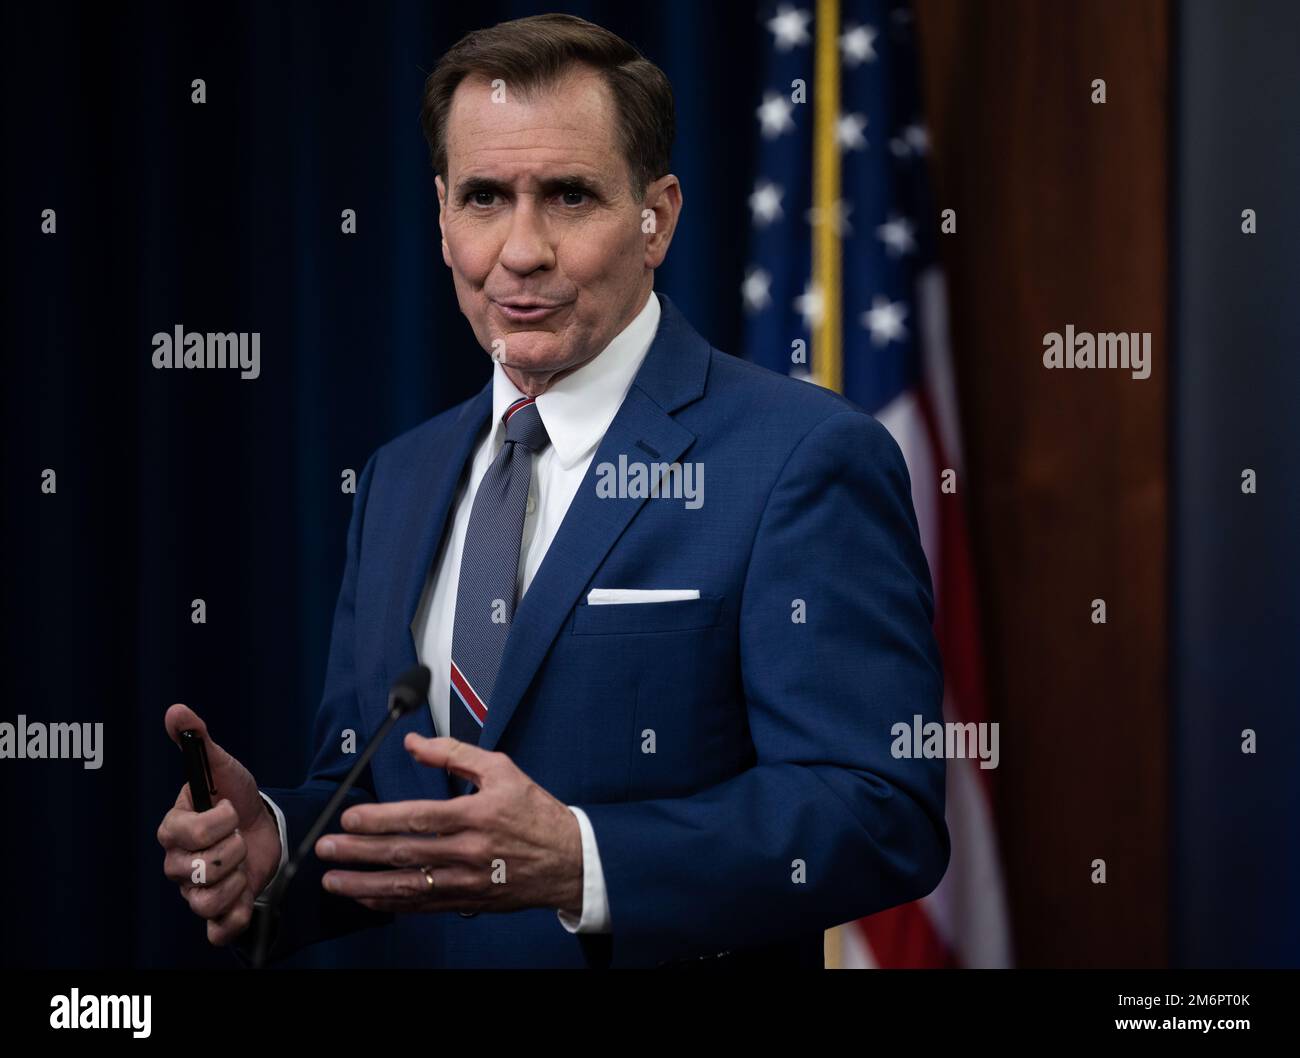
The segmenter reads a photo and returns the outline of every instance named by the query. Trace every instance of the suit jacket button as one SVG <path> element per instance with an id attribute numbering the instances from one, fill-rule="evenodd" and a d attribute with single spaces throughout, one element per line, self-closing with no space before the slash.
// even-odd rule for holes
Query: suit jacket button
<path id="1" fill-rule="evenodd" d="M 475 917 L 478 913 L 478 911 L 462 911 L 458 911 L 459 915 L 464 918 L 470 918 Z"/>

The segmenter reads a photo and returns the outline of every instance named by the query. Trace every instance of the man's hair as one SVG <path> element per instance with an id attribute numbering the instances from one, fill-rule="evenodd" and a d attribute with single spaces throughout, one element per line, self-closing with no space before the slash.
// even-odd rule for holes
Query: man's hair
<path id="1" fill-rule="evenodd" d="M 472 74 L 503 80 L 508 90 L 526 98 L 556 81 L 576 67 L 586 66 L 600 73 L 610 90 L 615 108 L 614 118 L 636 198 L 642 199 L 647 184 L 668 172 L 676 122 L 671 85 L 663 72 L 620 36 L 580 18 L 564 14 L 544 14 L 510 21 L 469 33 L 445 53 L 426 81 L 420 117 L 435 172 L 447 180 L 446 124 L 454 92 L 463 79 Z"/>

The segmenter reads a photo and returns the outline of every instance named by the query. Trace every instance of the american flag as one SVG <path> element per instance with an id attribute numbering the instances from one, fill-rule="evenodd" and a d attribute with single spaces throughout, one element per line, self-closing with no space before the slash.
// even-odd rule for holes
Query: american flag
<path id="1" fill-rule="evenodd" d="M 936 630 L 945 664 L 944 720 L 981 723 L 986 716 L 973 579 L 963 512 L 964 481 L 956 400 L 947 335 L 946 300 L 934 246 L 941 217 L 931 205 L 926 170 L 928 139 L 921 112 L 911 6 L 861 0 L 798 0 L 764 6 L 759 16 L 767 30 L 761 55 L 762 87 L 756 110 L 760 140 L 756 177 L 747 202 L 751 216 L 749 259 L 741 290 L 746 316 L 746 355 L 757 363 L 839 391 L 875 415 L 890 431 L 907 459 L 921 534 L 935 586 Z M 1003 967 L 1011 965 L 1011 943 L 1003 880 L 991 807 L 991 773 L 967 758 L 948 761 L 947 819 L 952 839 L 951 866 L 938 888 L 926 898 L 845 925 L 827 935 L 829 967 Z"/>

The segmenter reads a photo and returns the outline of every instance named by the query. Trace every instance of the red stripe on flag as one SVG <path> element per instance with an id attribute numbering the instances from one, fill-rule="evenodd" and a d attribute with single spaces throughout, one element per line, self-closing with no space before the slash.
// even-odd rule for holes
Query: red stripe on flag
<path id="1" fill-rule="evenodd" d="M 944 719 L 964 723 L 987 723 L 987 714 L 976 593 L 964 503 L 966 481 L 958 481 L 957 493 L 941 493 L 937 478 L 932 486 L 938 496 L 937 517 L 938 578 L 935 584 L 935 632 L 941 654 L 949 715 Z M 962 963 L 936 928 L 923 902 L 918 899 L 856 921 L 854 927 L 869 946 L 876 964 L 883 968 L 958 968 Z M 925 386 L 913 390 L 937 474 L 954 465 L 942 442 L 935 409 Z M 973 769 L 991 813 L 994 786 L 991 769 Z M 976 840 L 974 835 L 952 831 L 952 842 Z"/>
<path id="2" fill-rule="evenodd" d="M 964 723 L 984 723 L 988 721 L 975 585 L 964 501 L 966 481 L 958 481 L 956 494 L 940 494 L 939 534 L 941 583 L 936 586 L 935 630 L 941 653 L 947 697 L 955 714 L 951 719 Z M 942 447 L 934 410 L 927 392 L 922 387 L 916 395 L 938 469 L 952 465 Z M 984 784 L 986 795 L 992 796 L 992 770 L 980 768 L 975 771 Z"/>
<path id="3" fill-rule="evenodd" d="M 955 957 L 938 934 L 920 902 L 913 901 L 856 921 L 854 926 L 867 942 L 878 966 L 891 969 L 959 968 Z"/>

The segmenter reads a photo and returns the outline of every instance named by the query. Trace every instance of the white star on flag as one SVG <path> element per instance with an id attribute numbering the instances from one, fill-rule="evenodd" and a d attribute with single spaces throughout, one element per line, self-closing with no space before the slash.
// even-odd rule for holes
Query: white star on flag
<path id="1" fill-rule="evenodd" d="M 824 314 L 824 301 L 821 290 L 813 281 L 809 280 L 802 295 L 798 296 L 794 301 L 794 308 L 803 317 L 805 328 L 810 332 L 820 324 Z"/>
<path id="2" fill-rule="evenodd" d="M 844 65 L 849 68 L 853 68 L 864 62 L 874 61 L 877 57 L 873 45 L 874 40 L 878 34 L 872 27 L 863 25 L 847 28 L 840 38 L 840 44 Z"/>
<path id="3" fill-rule="evenodd" d="M 742 294 L 745 307 L 748 312 L 754 312 L 762 310 L 771 302 L 770 292 L 771 276 L 767 271 L 761 268 L 752 268 L 747 271 L 742 287 Z"/>
<path id="4" fill-rule="evenodd" d="M 862 313 L 860 319 L 863 327 L 870 331 L 873 344 L 879 346 L 887 345 L 891 341 L 905 337 L 907 332 L 903 324 L 903 318 L 907 312 L 907 306 L 901 302 L 892 302 L 886 297 L 874 296 L 872 308 Z"/>
<path id="5" fill-rule="evenodd" d="M 877 235 L 885 244 L 890 255 L 897 256 L 912 252 L 916 246 L 913 227 L 909 221 L 904 218 L 892 217 L 889 221 L 879 226 L 876 230 Z"/>
<path id="6" fill-rule="evenodd" d="M 901 158 L 911 154 L 924 155 L 928 149 L 928 134 L 923 125 L 914 124 L 904 128 L 901 136 L 894 137 L 890 142 L 890 147 L 893 154 Z"/>
<path id="7" fill-rule="evenodd" d="M 776 15 L 767 22 L 767 28 L 774 34 L 776 50 L 786 52 L 796 46 L 809 44 L 808 24 L 811 20 L 811 12 L 794 8 L 784 3 L 778 10 Z"/>
<path id="8" fill-rule="evenodd" d="M 863 132 L 869 121 L 865 115 L 854 113 L 840 115 L 836 124 L 836 138 L 840 147 L 846 150 L 854 150 L 864 148 L 868 145 Z"/>
<path id="9" fill-rule="evenodd" d="M 829 216 L 825 219 L 836 236 L 842 237 L 853 233 L 852 228 L 848 221 L 848 216 L 853 207 L 853 202 L 839 198 L 826 212 Z M 822 222 L 822 210 L 815 206 L 808 209 L 805 215 L 806 221 L 814 226 Z"/>
<path id="10" fill-rule="evenodd" d="M 782 216 L 781 201 L 783 194 L 782 189 L 769 181 L 764 180 L 757 183 L 748 201 L 752 214 L 753 223 L 762 228 Z"/>
<path id="11" fill-rule="evenodd" d="M 781 133 L 794 128 L 794 122 L 791 115 L 794 106 L 786 97 L 777 93 L 768 92 L 764 95 L 764 100 L 756 112 L 761 124 L 763 137 L 769 139 L 778 137 Z"/>

